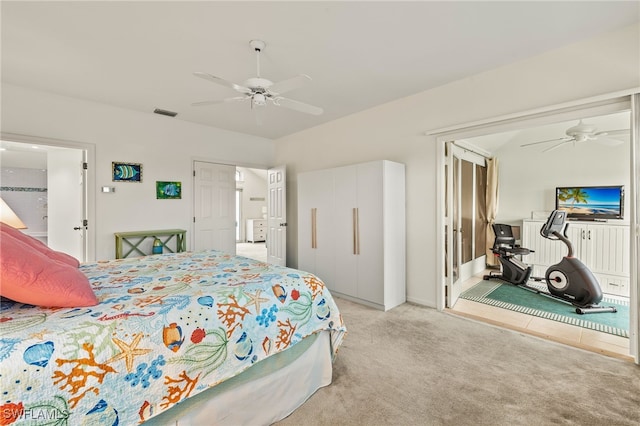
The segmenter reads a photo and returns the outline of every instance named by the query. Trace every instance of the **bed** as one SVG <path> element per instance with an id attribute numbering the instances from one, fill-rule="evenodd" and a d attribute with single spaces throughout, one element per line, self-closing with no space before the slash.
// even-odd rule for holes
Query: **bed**
<path id="1" fill-rule="evenodd" d="M 132 425 L 137 424 L 270 424 L 288 415 L 320 387 L 331 383 L 331 366 L 346 330 L 338 308 L 324 284 L 313 274 L 214 251 L 176 253 L 82 264 L 77 268 L 87 280 L 98 301 L 97 306 L 50 308 L 2 299 L 0 315 L 0 379 L 2 395 L 0 415 L 2 424 Z"/>

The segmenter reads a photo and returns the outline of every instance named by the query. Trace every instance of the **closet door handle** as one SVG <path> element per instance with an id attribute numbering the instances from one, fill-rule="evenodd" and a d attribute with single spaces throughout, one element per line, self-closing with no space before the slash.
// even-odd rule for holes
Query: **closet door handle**
<path id="1" fill-rule="evenodd" d="M 353 208 L 353 255 L 360 255 L 359 227 L 359 213 L 358 208 Z"/>
<path id="2" fill-rule="evenodd" d="M 317 212 L 317 208 L 312 208 L 311 211 L 311 248 L 316 250 L 317 246 L 317 239 L 316 228 Z"/>

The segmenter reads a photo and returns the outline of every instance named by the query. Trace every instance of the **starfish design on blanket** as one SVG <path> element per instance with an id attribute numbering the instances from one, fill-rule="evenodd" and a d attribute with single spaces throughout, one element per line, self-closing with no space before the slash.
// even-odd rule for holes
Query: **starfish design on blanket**
<path id="1" fill-rule="evenodd" d="M 133 368 L 133 364 L 135 356 L 144 355 L 152 351 L 152 349 L 141 349 L 137 348 L 138 345 L 143 336 L 143 333 L 136 333 L 133 340 L 130 344 L 128 344 L 117 338 L 112 338 L 112 341 L 120 348 L 121 352 L 115 356 L 109 359 L 106 363 L 109 364 L 121 359 L 125 359 L 126 366 L 128 372 L 131 372 Z"/>
<path id="2" fill-rule="evenodd" d="M 261 302 L 268 302 L 269 300 L 268 298 L 264 298 L 260 297 L 262 290 L 257 290 L 255 294 L 247 293 L 248 292 L 243 292 L 245 296 L 247 296 L 250 300 L 243 306 L 246 307 L 250 305 L 254 305 L 256 309 L 256 313 L 260 313 L 260 308 Z"/>

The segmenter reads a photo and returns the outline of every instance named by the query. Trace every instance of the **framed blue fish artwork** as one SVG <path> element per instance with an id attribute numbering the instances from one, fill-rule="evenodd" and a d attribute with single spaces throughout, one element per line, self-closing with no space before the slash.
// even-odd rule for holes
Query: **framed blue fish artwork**
<path id="1" fill-rule="evenodd" d="M 132 163 L 112 162 L 112 180 L 115 182 L 138 182 L 138 183 L 142 181 L 142 164 L 136 163 Z"/>
<path id="2" fill-rule="evenodd" d="M 156 181 L 156 199 L 181 199 L 181 182 Z"/>

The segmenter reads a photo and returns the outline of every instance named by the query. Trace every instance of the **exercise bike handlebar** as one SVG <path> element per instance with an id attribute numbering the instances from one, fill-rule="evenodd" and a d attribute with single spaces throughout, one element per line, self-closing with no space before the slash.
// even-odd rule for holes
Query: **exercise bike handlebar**
<path id="1" fill-rule="evenodd" d="M 565 243 L 568 249 L 568 253 L 566 257 L 572 258 L 573 256 L 573 247 L 569 239 L 567 238 L 566 233 L 566 226 L 565 229 L 565 235 L 563 235 L 556 231 L 553 231 L 553 235 L 557 238 L 554 238 L 560 240 L 564 243 Z"/>

